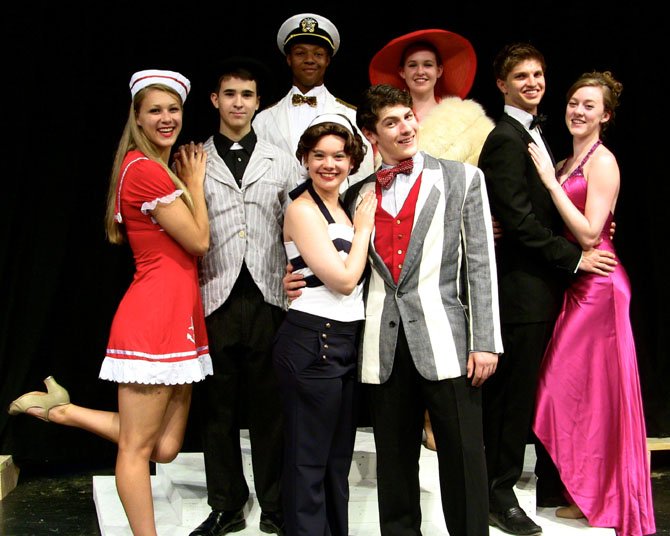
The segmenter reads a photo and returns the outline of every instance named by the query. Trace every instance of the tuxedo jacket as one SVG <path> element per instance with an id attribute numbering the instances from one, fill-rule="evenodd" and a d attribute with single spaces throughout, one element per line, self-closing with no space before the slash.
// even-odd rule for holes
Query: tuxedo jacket
<path id="1" fill-rule="evenodd" d="M 291 90 L 286 96 L 276 103 L 256 115 L 252 123 L 254 130 L 258 137 L 265 139 L 295 156 L 297 147 L 292 144 L 289 110 L 293 107 L 291 100 Z M 338 113 L 346 116 L 356 129 L 356 109 L 350 105 L 338 99 L 324 88 L 324 96 L 325 100 L 323 113 Z M 369 176 L 374 170 L 374 161 L 372 149 L 364 136 L 358 131 L 366 145 L 366 155 L 357 173 L 350 176 L 343 186 L 342 190 Z"/>
<path id="2" fill-rule="evenodd" d="M 543 184 L 528 151 L 528 145 L 533 139 L 520 122 L 504 113 L 485 141 L 479 160 L 479 166 L 484 174 L 490 199 L 492 213 L 502 226 L 504 235 L 497 241 L 496 248 L 501 315 L 503 322 L 516 323 L 554 321 L 561 303 L 564 289 L 571 275 L 575 272 L 581 256 L 581 248 L 562 237 L 563 223 L 548 191 Z"/>
<path id="3" fill-rule="evenodd" d="M 286 309 L 288 304 L 282 281 L 287 261 L 282 238 L 283 230 L 284 212 L 290 201 L 289 192 L 297 185 L 300 175 L 297 160 L 284 151 L 264 140 L 258 139 L 244 172 L 241 188 L 237 183 L 231 171 L 218 153 L 212 136 L 204 143 L 204 149 L 208 154 L 204 187 L 210 223 L 210 247 L 200 262 L 200 283 L 206 316 L 219 308 L 228 298 L 244 262 L 267 303 Z"/>
<path id="4" fill-rule="evenodd" d="M 392 370 L 399 327 L 404 329 L 413 361 L 419 373 L 428 380 L 440 380 L 465 375 L 469 351 L 502 352 L 498 308 L 495 259 L 490 212 L 484 179 L 480 170 L 474 166 L 454 161 L 439 160 L 424 153 L 424 165 L 410 240 L 398 281 L 394 282 L 391 273 L 374 247 L 374 233 L 369 248 L 369 271 L 366 283 L 366 311 L 359 358 L 359 375 L 362 383 L 381 384 L 388 379 Z M 373 175 L 347 190 L 344 203 L 352 215 L 365 192 L 375 189 L 375 176 Z"/>

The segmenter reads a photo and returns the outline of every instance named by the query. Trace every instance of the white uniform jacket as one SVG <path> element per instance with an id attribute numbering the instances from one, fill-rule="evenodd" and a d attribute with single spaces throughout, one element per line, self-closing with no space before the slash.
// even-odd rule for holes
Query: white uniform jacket
<path id="1" fill-rule="evenodd" d="M 292 144 L 292 127 L 289 118 L 289 111 L 292 106 L 291 101 L 291 90 L 287 95 L 275 104 L 257 113 L 252 123 L 253 128 L 259 138 L 265 139 L 295 156 L 297 147 Z M 339 113 L 347 116 L 356 129 L 356 109 L 337 98 L 324 88 L 324 96 L 325 100 L 323 113 Z M 342 190 L 364 179 L 374 172 L 374 161 L 372 148 L 360 131 L 359 132 L 367 148 L 366 156 L 357 173 L 351 176 L 343 184 Z"/>

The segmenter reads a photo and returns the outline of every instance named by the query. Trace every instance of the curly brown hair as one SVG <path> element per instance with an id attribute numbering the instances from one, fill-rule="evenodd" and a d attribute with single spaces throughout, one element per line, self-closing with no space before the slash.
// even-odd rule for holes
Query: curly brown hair
<path id="1" fill-rule="evenodd" d="M 379 84 L 371 86 L 364 92 L 361 100 L 357 108 L 357 114 L 356 118 L 357 126 L 361 129 L 365 129 L 371 132 L 376 132 L 376 124 L 379 119 L 380 112 L 386 107 L 400 105 L 411 108 L 413 105 L 413 100 L 409 91 L 387 84 Z"/>
<path id="2" fill-rule="evenodd" d="M 358 170 L 364 158 L 367 148 L 364 143 L 361 136 L 355 131 L 352 124 L 351 131 L 344 126 L 334 122 L 322 122 L 309 127 L 304 131 L 299 141 L 296 153 L 297 157 L 302 163 L 311 149 L 312 151 L 321 138 L 328 135 L 334 135 L 344 139 L 344 152 L 351 160 L 352 169 L 350 173 L 355 174 Z"/>

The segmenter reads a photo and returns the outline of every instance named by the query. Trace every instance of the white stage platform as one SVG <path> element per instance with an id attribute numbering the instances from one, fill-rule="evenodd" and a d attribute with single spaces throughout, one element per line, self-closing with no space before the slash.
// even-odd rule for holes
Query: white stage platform
<path id="1" fill-rule="evenodd" d="M 171 464 L 158 464 L 152 482 L 158 532 L 159 536 L 186 536 L 208 516 L 210 509 L 207 503 L 203 456 L 199 453 L 181 453 Z M 376 488 L 376 464 L 374 442 L 371 429 L 361 428 L 357 433 L 354 457 L 350 474 L 350 536 L 379 536 Z M 563 520 L 555 517 L 553 508 L 535 508 L 535 478 L 533 474 L 534 450 L 529 446 L 526 453 L 524 473 L 516 489 L 521 506 L 543 529 L 543 536 L 615 536 L 614 530 L 589 527 L 584 520 Z M 436 453 L 423 448 L 420 461 L 421 501 L 423 517 L 422 530 L 423 536 L 448 536 L 441 509 Z M 102 536 L 132 536 L 125 514 L 117 494 L 113 476 L 93 476 L 93 494 Z M 248 504 L 247 527 L 235 535 L 262 535 L 258 527 L 260 512 L 254 493 L 248 433 L 245 429 L 241 434 L 242 453 L 251 494 Z M 491 527 L 490 536 L 505 535 L 499 529 Z"/>

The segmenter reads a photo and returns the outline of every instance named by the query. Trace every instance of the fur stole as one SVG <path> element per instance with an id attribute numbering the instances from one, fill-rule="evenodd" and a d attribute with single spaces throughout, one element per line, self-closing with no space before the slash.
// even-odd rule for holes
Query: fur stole
<path id="1" fill-rule="evenodd" d="M 437 158 L 452 160 L 469 163 L 477 166 L 480 153 L 483 145 L 488 135 L 496 124 L 486 114 L 482 106 L 471 99 L 464 100 L 454 96 L 443 97 L 440 102 L 420 124 L 419 135 L 419 149 Z"/>

